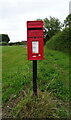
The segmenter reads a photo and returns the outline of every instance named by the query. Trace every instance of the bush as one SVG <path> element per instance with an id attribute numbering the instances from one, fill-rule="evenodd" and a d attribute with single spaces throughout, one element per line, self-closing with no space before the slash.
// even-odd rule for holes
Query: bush
<path id="1" fill-rule="evenodd" d="M 53 36 L 50 40 L 50 41 L 47 42 L 46 46 L 51 49 L 61 51 L 68 53 L 69 53 L 69 34 L 71 34 L 71 30 L 68 29 L 70 28 L 67 28 L 62 31 Z"/>

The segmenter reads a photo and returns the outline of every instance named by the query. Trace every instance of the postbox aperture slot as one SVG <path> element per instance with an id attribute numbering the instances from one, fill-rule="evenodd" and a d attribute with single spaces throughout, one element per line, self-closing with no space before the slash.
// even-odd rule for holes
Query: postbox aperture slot
<path id="1" fill-rule="evenodd" d="M 37 41 L 32 41 L 32 53 L 35 54 L 39 54 L 39 42 Z"/>
<path id="2" fill-rule="evenodd" d="M 28 28 L 28 30 L 42 30 L 42 28 Z"/>

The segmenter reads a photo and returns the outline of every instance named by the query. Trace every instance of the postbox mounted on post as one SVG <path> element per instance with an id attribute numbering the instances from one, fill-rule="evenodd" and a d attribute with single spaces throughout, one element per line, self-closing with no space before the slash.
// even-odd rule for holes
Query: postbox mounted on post
<path id="1" fill-rule="evenodd" d="M 43 21 L 27 21 L 27 40 L 28 54 L 28 60 L 43 60 L 44 56 L 44 40 L 43 27 Z"/>

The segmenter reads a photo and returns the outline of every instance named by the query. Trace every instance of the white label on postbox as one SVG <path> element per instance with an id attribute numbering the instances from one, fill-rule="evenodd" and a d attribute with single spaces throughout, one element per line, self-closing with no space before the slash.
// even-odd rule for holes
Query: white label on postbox
<path id="1" fill-rule="evenodd" d="M 39 53 L 38 42 L 39 41 L 32 41 L 32 53 Z"/>

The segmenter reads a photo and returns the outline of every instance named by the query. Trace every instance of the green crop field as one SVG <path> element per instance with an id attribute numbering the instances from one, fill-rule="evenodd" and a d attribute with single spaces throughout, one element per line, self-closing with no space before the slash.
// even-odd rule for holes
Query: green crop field
<path id="1" fill-rule="evenodd" d="M 34 97 L 33 94 L 32 71 L 32 61 L 28 61 L 27 58 L 27 50 L 26 46 L 3 46 L 2 49 L 2 98 L 3 116 L 5 118 L 10 117 L 17 118 L 15 117 L 26 118 L 65 118 L 69 117 L 69 58 L 68 54 L 67 54 L 57 51 L 52 50 L 48 49 L 45 45 L 44 56 L 44 60 L 36 62 L 38 63 L 37 69 L 38 68 L 37 72 L 38 72 L 37 82 L 38 88 L 38 97 Z"/>

